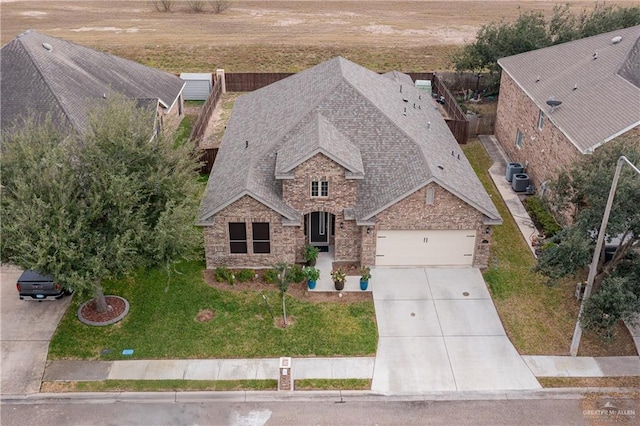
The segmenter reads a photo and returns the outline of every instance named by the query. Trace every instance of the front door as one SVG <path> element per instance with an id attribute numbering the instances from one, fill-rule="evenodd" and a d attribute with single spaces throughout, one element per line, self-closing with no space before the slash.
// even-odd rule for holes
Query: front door
<path id="1" fill-rule="evenodd" d="M 326 212 L 312 212 L 310 215 L 311 220 L 309 221 L 310 233 L 309 231 L 310 239 L 310 243 L 319 246 L 328 245 L 329 239 L 328 231 L 329 229 L 329 219 L 330 215 Z"/>

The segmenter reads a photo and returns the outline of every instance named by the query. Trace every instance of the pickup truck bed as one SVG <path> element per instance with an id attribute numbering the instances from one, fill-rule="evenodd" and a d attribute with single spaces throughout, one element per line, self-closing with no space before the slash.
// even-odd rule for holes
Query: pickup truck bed
<path id="1" fill-rule="evenodd" d="M 60 284 L 56 283 L 51 277 L 41 275 L 35 271 L 25 270 L 19 278 L 16 286 L 21 300 L 40 300 L 60 299 L 65 295 L 65 291 Z"/>

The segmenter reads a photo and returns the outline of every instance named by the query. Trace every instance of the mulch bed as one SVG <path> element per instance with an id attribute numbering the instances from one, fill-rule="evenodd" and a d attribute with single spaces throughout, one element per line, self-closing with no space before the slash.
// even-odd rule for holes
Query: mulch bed
<path id="1" fill-rule="evenodd" d="M 114 319 L 120 315 L 125 311 L 126 307 L 125 301 L 117 297 L 107 296 L 105 297 L 107 304 L 107 311 L 103 313 L 97 312 L 95 301 L 91 301 L 84 306 L 81 311 L 82 317 L 87 320 L 98 323 L 102 322 L 106 322 Z"/>
<path id="2" fill-rule="evenodd" d="M 294 283 L 290 285 L 287 294 L 299 300 L 315 303 L 329 302 L 350 303 L 373 300 L 371 292 L 341 292 L 336 291 L 326 292 L 309 291 L 306 283 Z M 225 282 L 219 282 L 215 280 L 215 275 L 213 270 L 204 270 L 204 279 L 207 284 L 212 287 L 224 291 L 251 291 L 258 292 L 279 290 L 275 284 L 270 284 L 265 282 L 262 277 L 261 271 L 256 271 L 258 278 L 244 283 L 236 281 L 233 286 Z"/>

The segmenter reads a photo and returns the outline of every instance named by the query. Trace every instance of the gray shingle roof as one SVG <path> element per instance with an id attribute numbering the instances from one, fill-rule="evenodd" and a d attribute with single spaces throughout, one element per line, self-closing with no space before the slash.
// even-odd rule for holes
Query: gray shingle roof
<path id="1" fill-rule="evenodd" d="M 117 92 L 133 99 L 157 99 L 166 107 L 172 107 L 185 83 L 177 76 L 108 54 L 29 30 L 2 47 L 1 52 L 2 71 L 1 76 L 1 87 L 2 129 L 6 128 L 17 119 L 33 113 L 38 120 L 50 114 L 55 123 L 83 132 L 87 129 L 88 121 L 87 112 L 105 95 Z"/>
<path id="2" fill-rule="evenodd" d="M 356 145 L 350 143 L 348 139 L 325 118 L 320 113 L 307 115 L 310 120 L 303 121 L 300 129 L 292 132 L 286 137 L 277 153 L 276 166 L 276 175 L 283 175 L 291 171 L 300 164 L 318 153 L 322 153 L 344 167 L 354 175 L 362 175 L 364 172 L 360 150 Z"/>
<path id="3" fill-rule="evenodd" d="M 587 153 L 632 128 L 640 125 L 640 26 L 636 26 L 500 59 L 498 63 L 548 117 L 582 153 Z M 549 115 L 550 108 L 546 103 L 552 96 L 563 103 Z M 614 44 L 611 39 L 621 35 L 621 41 Z"/>
<path id="4" fill-rule="evenodd" d="M 300 214 L 283 202 L 281 193 L 282 185 L 276 178 L 276 164 L 282 172 L 318 149 L 324 149 L 349 167 L 362 168 L 364 177 L 358 181 L 357 205 L 353 206 L 356 219 L 364 221 L 369 220 L 379 212 L 433 181 L 450 191 L 494 221 L 500 221 L 499 214 L 458 145 L 429 95 L 410 84 L 405 84 L 370 71 L 343 58 L 337 57 L 300 73 L 238 98 L 231 116 L 201 204 L 200 223 L 207 223 L 215 213 L 245 194 L 253 196 L 291 220 L 300 220 Z M 329 133 L 320 138 L 318 127 Z"/>

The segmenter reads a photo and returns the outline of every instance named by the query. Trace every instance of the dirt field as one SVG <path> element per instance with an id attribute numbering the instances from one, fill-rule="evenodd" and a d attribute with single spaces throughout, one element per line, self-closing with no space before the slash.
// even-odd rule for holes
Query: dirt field
<path id="1" fill-rule="evenodd" d="M 400 70 L 439 70 L 448 68 L 448 55 L 464 42 L 472 40 L 481 24 L 501 19 L 514 19 L 522 10 L 533 10 L 550 13 L 556 1 L 523 2 L 519 1 L 232 1 L 230 9 L 220 14 L 190 12 L 186 1 L 177 1 L 171 13 L 156 12 L 149 1 L 14 1 L 0 0 L 1 26 L 1 41 L 3 45 L 27 29 L 33 29 L 91 47 L 106 51 L 172 72 L 191 71 L 211 71 L 221 67 L 229 71 L 298 71 L 339 54 L 377 71 Z M 569 1 L 576 12 L 593 7 L 593 1 Z M 622 1 L 625 6 L 634 3 Z"/>

